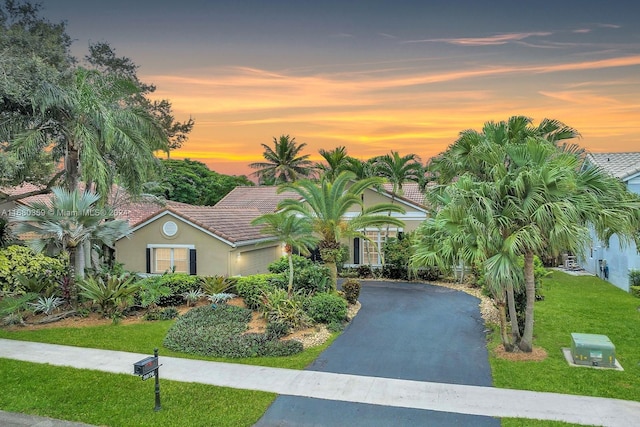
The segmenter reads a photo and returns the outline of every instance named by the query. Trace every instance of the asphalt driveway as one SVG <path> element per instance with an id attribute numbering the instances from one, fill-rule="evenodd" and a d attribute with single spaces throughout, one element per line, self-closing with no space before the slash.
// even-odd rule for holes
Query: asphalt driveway
<path id="1" fill-rule="evenodd" d="M 492 382 L 485 342 L 484 324 L 479 312 L 477 298 L 446 288 L 423 284 L 396 282 L 364 281 L 360 297 L 362 308 L 341 336 L 306 369 L 316 371 L 423 381 L 484 386 L 491 386 Z M 500 426 L 500 421 L 493 418 L 406 408 L 389 407 L 291 396 L 279 396 L 255 426 L 261 427 L 272 426 L 473 426 Z"/>

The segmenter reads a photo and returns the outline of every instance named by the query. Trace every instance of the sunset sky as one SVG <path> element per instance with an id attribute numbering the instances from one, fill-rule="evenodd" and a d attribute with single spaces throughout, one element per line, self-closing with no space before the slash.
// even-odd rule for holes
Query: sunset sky
<path id="1" fill-rule="evenodd" d="M 351 156 L 365 159 L 395 150 L 401 154 L 416 153 L 425 161 L 443 151 L 464 129 L 480 129 L 484 122 L 505 120 L 512 115 L 527 115 L 537 122 L 544 117 L 557 119 L 577 129 L 583 136 L 577 143 L 593 152 L 640 151 L 640 2 L 565 0 L 527 2 L 515 1 L 404 0 L 380 1 L 184 0 L 180 1 L 112 0 L 43 0 L 42 15 L 54 22 L 66 20 L 76 56 L 84 56 L 89 42 L 109 42 L 119 55 L 127 56 L 140 66 L 138 77 L 157 86 L 155 96 L 171 100 L 177 119 L 194 118 L 196 125 L 184 147 L 171 157 L 201 160 L 215 171 L 227 174 L 250 174 L 249 163 L 262 160 L 262 143 L 271 144 L 273 138 L 285 133 L 308 145 L 304 153 L 319 161 L 318 150 L 344 145 Z"/>

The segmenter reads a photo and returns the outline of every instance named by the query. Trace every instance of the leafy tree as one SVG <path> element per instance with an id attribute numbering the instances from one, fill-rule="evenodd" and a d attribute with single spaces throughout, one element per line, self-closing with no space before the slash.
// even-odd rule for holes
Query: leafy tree
<path id="1" fill-rule="evenodd" d="M 106 74 L 111 74 L 134 82 L 139 89 L 139 94 L 131 100 L 134 104 L 147 111 L 155 118 L 163 130 L 168 141 L 165 151 L 168 159 L 171 151 L 181 148 L 196 122 L 191 118 L 183 122 L 176 121 L 173 115 L 171 102 L 167 99 L 150 101 L 147 96 L 156 90 L 155 85 L 141 82 L 137 75 L 138 66 L 128 57 L 117 57 L 116 52 L 108 43 L 101 42 L 89 45 L 89 54 L 85 56 L 85 60 L 94 67 Z"/>
<path id="2" fill-rule="evenodd" d="M 253 225 L 262 225 L 261 233 L 270 235 L 275 237 L 280 241 L 284 243 L 289 265 L 288 286 L 288 296 L 291 297 L 293 292 L 294 270 L 293 255 L 293 251 L 296 250 L 304 254 L 308 254 L 310 249 L 318 242 L 318 238 L 314 236 L 311 224 L 304 218 L 295 215 L 282 212 L 263 214 L 252 221 Z"/>
<path id="3" fill-rule="evenodd" d="M 103 75 L 96 71 L 77 68 L 67 81 L 59 85 L 43 82 L 34 94 L 32 107 L 35 113 L 28 122 L 23 122 L 23 130 L 14 136 L 12 143 L 16 151 L 28 159 L 32 153 L 49 150 L 65 155 L 64 171 L 66 188 L 70 190 L 77 188 L 79 180 L 95 183 L 97 192 L 103 196 L 109 194 L 116 175 L 121 183 L 133 194 L 137 194 L 152 175 L 156 162 L 153 152 L 167 146 L 165 135 L 154 118 L 145 111 L 125 103 L 126 99 L 139 93 L 138 88 L 129 81 Z"/>
<path id="4" fill-rule="evenodd" d="M 278 191 L 292 191 L 300 195 L 303 200 L 285 199 L 278 205 L 279 209 L 298 215 L 312 226 L 313 231 L 320 237 L 319 249 L 322 259 L 330 269 L 332 277 L 332 285 L 335 290 L 337 274 L 336 258 L 341 251 L 340 240 L 344 237 L 365 237 L 362 231 L 367 227 L 379 227 L 388 224 L 400 226 L 404 224 L 401 220 L 387 216 L 388 211 L 404 213 L 400 206 L 391 204 L 381 204 L 365 207 L 362 201 L 361 196 L 366 189 L 382 182 L 382 178 L 374 177 L 354 182 L 355 176 L 352 172 L 341 172 L 333 182 L 323 176 L 319 183 L 306 179 L 291 183 L 283 184 Z M 351 212 L 354 207 L 360 208 L 359 212 Z M 354 214 L 347 219 L 347 213 Z"/>
<path id="5" fill-rule="evenodd" d="M 257 162 L 249 164 L 250 167 L 258 170 L 253 174 L 258 177 L 261 184 L 265 184 L 276 185 L 295 181 L 301 178 L 305 178 L 311 176 L 313 163 L 308 159 L 309 155 L 298 155 L 307 144 L 305 143 L 297 144 L 296 140 L 288 135 L 281 135 L 279 139 L 273 138 L 273 148 L 265 144 L 261 144 L 264 149 L 263 156 L 266 162 Z"/>
<path id="6" fill-rule="evenodd" d="M 94 241 L 111 247 L 117 239 L 126 235 L 130 232 L 128 222 L 120 220 L 113 220 L 113 214 L 107 209 L 96 206 L 100 196 L 89 192 L 80 193 L 76 188 L 72 192 L 55 186 L 52 191 L 53 195 L 50 203 L 34 202 L 27 206 L 18 208 L 18 213 L 10 220 L 16 223 L 15 233 L 31 233 L 36 236 L 26 242 L 35 252 L 41 252 L 46 249 L 60 251 L 68 251 L 71 274 L 83 279 L 86 265 L 85 254 L 82 245 L 86 242 Z"/>
<path id="7" fill-rule="evenodd" d="M 52 152 L 36 151 L 28 158 L 9 151 L 8 141 L 21 129 L 20 124 L 30 119 L 33 110 L 31 101 L 35 90 L 43 81 L 58 82 L 63 72 L 68 71 L 75 61 L 70 53 L 71 39 L 66 33 L 66 23 L 54 24 L 38 16 L 40 8 L 38 4 L 33 4 L 7 0 L 0 4 L 0 68 L 3 78 L 0 79 L 0 185 L 16 185 L 26 181 L 42 185 L 41 194 L 48 192 L 61 175 L 54 175 Z M 10 200 L 29 196 L 11 196 Z"/>
<path id="8" fill-rule="evenodd" d="M 244 176 L 232 176 L 220 174 L 209 169 L 204 163 L 188 159 L 180 160 L 169 159 L 160 161 L 160 181 L 147 184 L 147 192 L 166 199 L 196 205 L 214 205 L 234 188 L 238 186 L 251 186 L 255 184 Z"/>

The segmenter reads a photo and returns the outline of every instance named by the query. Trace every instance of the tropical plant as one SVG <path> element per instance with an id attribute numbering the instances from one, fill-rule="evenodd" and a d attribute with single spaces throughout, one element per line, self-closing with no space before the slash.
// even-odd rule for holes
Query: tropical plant
<path id="1" fill-rule="evenodd" d="M 161 299 L 172 295 L 173 291 L 170 287 L 163 283 L 156 281 L 140 281 L 138 285 L 139 289 L 138 296 L 141 306 L 153 310 L 160 303 Z"/>
<path id="2" fill-rule="evenodd" d="M 306 143 L 297 144 L 296 140 L 288 135 L 281 135 L 279 139 L 273 138 L 273 148 L 265 144 L 261 144 L 264 149 L 263 156 L 266 162 L 257 162 L 249 164 L 249 167 L 258 170 L 253 174 L 258 177 L 261 184 L 277 185 L 282 183 L 291 182 L 310 176 L 312 172 L 313 163 L 308 159 L 309 155 L 299 155 L 300 151 L 306 146 Z"/>
<path id="3" fill-rule="evenodd" d="M 339 255 L 341 250 L 340 240 L 344 237 L 365 237 L 361 230 L 370 227 L 381 227 L 387 224 L 391 224 L 400 227 L 404 224 L 401 220 L 386 215 L 388 211 L 405 213 L 400 206 L 387 203 L 364 207 L 361 197 L 365 190 L 382 182 L 382 178 L 373 177 L 354 182 L 355 176 L 352 172 L 341 172 L 333 182 L 323 177 L 319 183 L 309 180 L 301 180 L 295 183 L 284 184 L 279 188 L 279 192 L 292 191 L 300 195 L 303 200 L 286 199 L 281 202 L 278 207 L 286 212 L 294 213 L 311 225 L 313 230 L 320 238 L 319 248 L 322 259 L 329 268 L 331 273 L 332 288 L 335 289 L 337 274 L 336 259 Z M 353 208 L 359 208 L 358 212 L 353 212 Z"/>
<path id="4" fill-rule="evenodd" d="M 96 192 L 105 198 L 109 194 L 115 178 L 133 194 L 139 194 L 143 184 L 153 176 L 157 161 L 154 155 L 155 150 L 166 150 L 167 138 L 158 122 L 147 110 L 130 105 L 127 101 L 140 92 L 140 88 L 130 80 L 111 75 L 104 75 L 97 71 L 78 68 L 63 83 L 42 82 L 33 95 L 33 107 L 35 114 L 22 124 L 24 130 L 16 134 L 11 142 L 13 150 L 27 158 L 32 153 L 51 149 L 55 152 L 65 153 L 64 171 L 66 188 L 70 191 L 76 189 L 81 178 L 86 182 L 95 184 Z"/>
<path id="5" fill-rule="evenodd" d="M 1 299 L 0 300 L 0 316 L 2 319 L 4 324 L 23 324 L 24 320 L 25 312 L 29 310 L 29 303 L 38 298 L 38 295 L 34 293 L 27 293 L 22 295 L 12 296 L 7 296 Z"/>
<path id="6" fill-rule="evenodd" d="M 326 177 L 328 180 L 332 181 L 343 171 L 348 170 L 351 164 L 349 160 L 350 158 L 347 154 L 346 147 L 340 146 L 332 150 L 319 149 L 319 153 L 325 161 L 327 163 L 317 163 L 315 167 L 321 175 Z"/>
<path id="7" fill-rule="evenodd" d="M 271 322 L 286 324 L 288 328 L 294 330 L 304 326 L 308 326 L 311 322 L 310 318 L 304 310 L 304 302 L 299 298 L 294 298 L 285 291 L 277 288 L 263 293 L 263 301 L 260 309 L 264 318 Z"/>
<path id="8" fill-rule="evenodd" d="M 187 291 L 182 294 L 183 297 L 187 303 L 187 306 L 192 306 L 194 305 L 205 296 L 205 293 L 200 289 L 192 289 L 188 291 Z"/>
<path id="9" fill-rule="evenodd" d="M 37 314 L 37 313 L 41 312 L 46 315 L 50 315 L 54 311 L 60 307 L 64 303 L 64 299 L 55 296 L 51 296 L 47 297 L 41 295 L 35 303 L 28 303 L 32 308 L 33 312 Z"/>
<path id="10" fill-rule="evenodd" d="M 225 292 L 221 293 L 217 293 L 209 295 L 207 295 L 207 299 L 214 304 L 226 304 L 226 302 L 236 297 L 236 295 L 232 293 L 228 293 Z"/>
<path id="11" fill-rule="evenodd" d="M 304 254 L 308 254 L 310 249 L 320 240 L 313 233 L 312 225 L 305 218 L 299 217 L 294 214 L 285 212 L 278 212 L 276 213 L 266 213 L 256 218 L 252 221 L 252 225 L 261 225 L 261 233 L 273 236 L 279 241 L 284 244 L 284 249 L 287 255 L 289 265 L 288 280 L 288 293 L 290 297 L 293 293 L 294 271 L 294 267 L 292 255 L 294 250 Z"/>
<path id="12" fill-rule="evenodd" d="M 100 312 L 106 317 L 110 317 L 115 320 L 123 311 L 131 305 L 134 296 L 139 289 L 139 285 L 135 281 L 134 276 L 125 275 L 123 276 L 112 276 L 105 279 L 101 277 L 88 277 L 79 281 L 78 286 L 80 290 L 80 295 L 98 306 Z"/>
<path id="13" fill-rule="evenodd" d="M 9 227 L 7 219 L 0 218 L 0 249 L 7 247 L 13 242 L 14 237 Z"/>
<path id="14" fill-rule="evenodd" d="M 640 200 L 626 190 L 621 182 L 599 169 L 582 167 L 582 150 L 575 145 L 559 144 L 562 140 L 576 136 L 577 132 L 559 122 L 544 119 L 538 127 L 531 125 L 531 119 L 516 116 L 503 123 L 486 123 L 482 133 L 467 130 L 433 165 L 443 182 L 458 174 L 458 180 L 435 191 L 431 199 L 440 209 L 421 231 L 421 240 L 414 261 L 444 264 L 461 259 L 483 268 L 486 282 L 499 298 L 506 292 L 516 345 L 523 351 L 532 351 L 533 329 L 533 307 L 535 299 L 534 255 L 552 256 L 566 250 L 581 254 L 589 240 L 589 225 L 593 226 L 597 236 L 606 242 L 616 233 L 623 243 L 639 238 L 635 233 L 640 226 Z M 526 295 L 525 324 L 522 337 L 518 337 L 511 292 L 520 283 L 524 284 Z M 524 256 L 524 267 L 518 267 L 519 256 Z"/>
<path id="15" fill-rule="evenodd" d="M 55 258 L 46 256 L 41 253 L 35 253 L 31 248 L 24 246 L 13 245 L 0 250 L 0 291 L 11 294 L 18 294 L 28 292 L 34 292 L 39 293 L 50 285 L 53 285 L 64 276 L 64 272 L 68 270 L 66 260 L 58 257 Z"/>
<path id="16" fill-rule="evenodd" d="M 201 282 L 200 286 L 203 292 L 207 295 L 211 295 L 215 294 L 224 293 L 232 289 L 236 283 L 236 279 L 220 275 L 216 275 L 212 276 L 204 276 L 200 277 Z"/>
<path id="17" fill-rule="evenodd" d="M 84 278 L 86 263 L 83 245 L 94 241 L 112 247 L 116 240 L 131 233 L 127 221 L 113 220 L 113 214 L 107 209 L 96 206 L 101 196 L 88 192 L 80 192 L 76 189 L 70 191 L 56 187 L 52 190 L 53 196 L 49 203 L 36 201 L 27 206 L 18 208 L 18 214 L 11 220 L 16 223 L 16 233 L 31 233 L 36 236 L 26 242 L 35 251 L 39 253 L 46 249 L 52 249 L 69 252 L 70 270 L 77 278 Z"/>

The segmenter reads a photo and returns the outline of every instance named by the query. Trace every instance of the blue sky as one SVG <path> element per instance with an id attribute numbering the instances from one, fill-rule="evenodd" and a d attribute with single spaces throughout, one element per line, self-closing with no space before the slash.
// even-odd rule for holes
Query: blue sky
<path id="1" fill-rule="evenodd" d="M 421 1 L 201 1 L 43 0 L 43 15 L 53 21 L 66 20 L 78 56 L 85 54 L 88 42 L 109 42 L 120 55 L 128 56 L 140 66 L 139 73 L 143 80 L 157 84 L 157 96 L 170 99 L 179 118 L 193 117 L 197 124 L 188 143 L 172 157 L 199 159 L 222 173 L 249 173 L 246 164 L 260 159 L 261 143 L 269 143 L 275 135 L 288 134 L 308 144 L 307 153 L 317 158 L 317 149 L 345 145 L 349 153 L 362 159 L 394 150 L 417 153 L 425 160 L 447 148 L 463 129 L 479 129 L 484 122 L 503 120 L 514 114 L 530 116 L 537 121 L 545 117 L 561 120 L 581 131 L 580 145 L 595 152 L 640 150 L 640 100 L 640 5 L 626 1 Z"/>

